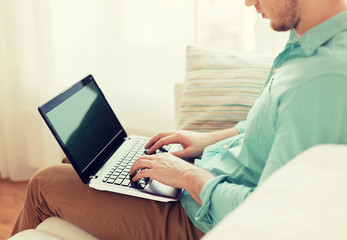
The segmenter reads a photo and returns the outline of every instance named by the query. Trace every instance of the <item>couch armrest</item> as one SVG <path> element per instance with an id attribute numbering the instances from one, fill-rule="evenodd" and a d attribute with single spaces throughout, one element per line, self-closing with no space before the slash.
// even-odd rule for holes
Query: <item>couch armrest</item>
<path id="1" fill-rule="evenodd" d="M 347 223 L 346 219 L 347 213 L 347 145 L 319 145 L 304 152 L 285 165 L 272 175 L 247 198 L 235 211 L 231 213 L 209 233 L 205 236 L 205 240 L 214 239 L 231 239 L 235 240 L 262 239 L 270 240 L 275 239 L 287 240 L 292 239 L 314 240 L 319 239 L 347 239 Z"/>

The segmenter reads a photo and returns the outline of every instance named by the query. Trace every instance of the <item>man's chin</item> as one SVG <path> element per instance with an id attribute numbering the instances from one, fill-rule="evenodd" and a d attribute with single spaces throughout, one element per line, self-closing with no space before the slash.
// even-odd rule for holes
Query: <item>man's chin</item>
<path id="1" fill-rule="evenodd" d="M 285 32 L 290 30 L 294 27 L 291 25 L 290 25 L 280 24 L 282 25 L 276 24 L 271 21 L 270 24 L 271 28 L 275 31 L 281 32 Z"/>

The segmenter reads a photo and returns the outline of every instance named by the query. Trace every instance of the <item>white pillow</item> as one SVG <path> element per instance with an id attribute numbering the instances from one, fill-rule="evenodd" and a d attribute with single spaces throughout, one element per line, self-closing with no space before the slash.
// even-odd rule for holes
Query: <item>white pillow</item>
<path id="1" fill-rule="evenodd" d="M 273 56 L 262 56 L 240 51 L 228 52 L 220 51 L 188 46 L 186 54 L 186 76 L 183 96 L 178 117 L 178 128 L 181 129 L 197 131 L 212 131 L 231 127 L 241 120 L 245 120 L 250 109 L 254 103 L 258 96 L 269 73 L 273 60 Z"/>

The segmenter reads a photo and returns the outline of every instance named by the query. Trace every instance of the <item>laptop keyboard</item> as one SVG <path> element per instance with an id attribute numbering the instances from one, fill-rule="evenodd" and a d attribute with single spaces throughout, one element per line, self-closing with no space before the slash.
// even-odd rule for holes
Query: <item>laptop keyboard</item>
<path id="1" fill-rule="evenodd" d="M 111 184 L 134 188 L 143 189 L 145 188 L 149 181 L 149 178 L 143 178 L 137 182 L 132 182 L 129 173 L 132 166 L 134 162 L 144 154 L 145 154 L 146 150 L 144 147 L 148 141 L 148 140 L 141 138 L 135 138 L 131 144 L 127 151 L 124 152 L 120 159 L 111 169 L 105 176 L 102 181 L 106 183 Z"/>
<path id="2" fill-rule="evenodd" d="M 132 166 L 135 161 L 143 155 L 146 154 L 145 146 L 149 139 L 140 138 L 133 137 L 127 151 L 125 151 L 118 161 L 105 176 L 102 181 L 105 183 L 140 189 L 144 189 L 148 183 L 150 179 L 148 178 L 143 178 L 136 182 L 132 182 L 129 173 Z M 175 144 L 164 145 L 161 149 L 156 150 L 155 154 L 165 152 L 169 152 L 170 150 Z"/>

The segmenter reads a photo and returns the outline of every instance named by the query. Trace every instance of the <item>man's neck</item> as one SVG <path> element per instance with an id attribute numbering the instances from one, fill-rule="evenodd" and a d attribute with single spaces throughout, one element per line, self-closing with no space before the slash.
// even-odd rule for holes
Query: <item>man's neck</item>
<path id="1" fill-rule="evenodd" d="M 302 1 L 300 22 L 295 28 L 296 33 L 300 36 L 302 35 L 310 29 L 318 25 L 336 15 L 342 12 L 347 10 L 347 6 L 345 0 L 330 0 L 320 1 L 312 0 L 305 0 L 307 1 Z"/>

